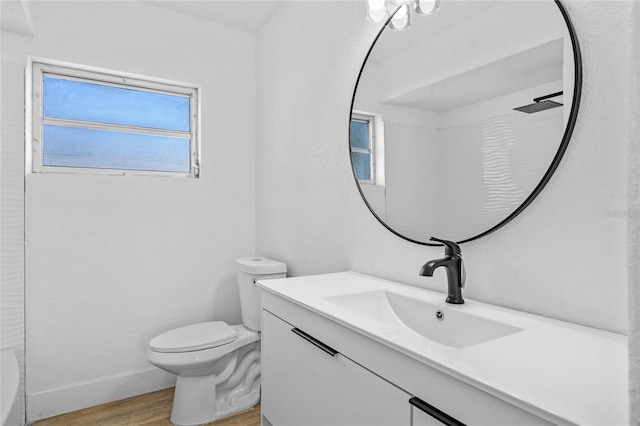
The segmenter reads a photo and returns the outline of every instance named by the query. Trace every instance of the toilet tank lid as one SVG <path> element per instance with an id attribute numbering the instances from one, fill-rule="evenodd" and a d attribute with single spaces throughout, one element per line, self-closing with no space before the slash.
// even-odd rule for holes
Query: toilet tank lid
<path id="1" fill-rule="evenodd" d="M 284 273 L 288 270 L 286 264 L 278 261 L 258 256 L 254 256 L 250 257 L 245 257 L 236 259 L 237 270 L 247 273 L 257 275 L 268 274 L 273 274 Z"/>

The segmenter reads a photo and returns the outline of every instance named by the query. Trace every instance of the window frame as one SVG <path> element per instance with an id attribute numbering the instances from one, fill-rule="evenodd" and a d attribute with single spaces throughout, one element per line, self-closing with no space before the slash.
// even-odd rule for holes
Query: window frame
<path id="1" fill-rule="evenodd" d="M 44 173 L 157 176 L 188 177 L 198 178 L 200 174 L 200 86 L 94 67 L 40 58 L 30 57 L 28 62 L 26 84 L 27 123 L 26 130 L 26 152 L 25 159 L 26 173 Z M 43 112 L 43 84 L 45 75 L 82 82 L 189 98 L 190 130 L 186 132 L 146 128 L 142 127 L 70 120 L 45 118 Z M 54 124 L 77 128 L 173 137 L 189 135 L 190 157 L 190 172 L 183 172 L 138 170 L 58 166 L 44 166 L 43 161 L 43 128 L 44 124 Z"/>
<path id="2" fill-rule="evenodd" d="M 376 185 L 376 170 L 375 147 L 376 131 L 375 129 L 376 115 L 359 111 L 353 111 L 352 113 L 350 122 L 357 121 L 355 122 L 367 123 L 368 127 L 369 143 L 369 149 L 361 148 L 355 148 L 350 145 L 350 154 L 356 153 L 369 154 L 369 179 L 360 179 L 356 177 L 359 183 Z"/>
<path id="3" fill-rule="evenodd" d="M 353 110 L 351 114 L 351 121 L 367 122 L 369 129 L 369 150 L 360 149 L 351 147 L 351 142 L 349 140 L 350 156 L 352 152 L 361 152 L 370 154 L 370 180 L 357 180 L 359 184 L 373 185 L 384 187 L 386 182 L 385 171 L 385 127 L 381 114 L 357 110 Z M 356 173 L 354 168 L 354 177 L 357 179 Z"/>

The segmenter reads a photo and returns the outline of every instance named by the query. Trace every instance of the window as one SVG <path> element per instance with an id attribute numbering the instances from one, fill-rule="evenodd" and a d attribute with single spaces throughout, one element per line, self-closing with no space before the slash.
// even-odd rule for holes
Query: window
<path id="1" fill-rule="evenodd" d="M 381 125 L 379 115 L 368 113 L 354 111 L 351 116 L 350 131 L 350 146 L 352 162 L 355 174 L 359 182 L 372 184 L 376 184 L 376 178 L 380 173 L 376 170 L 377 156 L 376 152 L 378 143 L 376 136 Z"/>
<path id="2" fill-rule="evenodd" d="M 37 61 L 32 62 L 32 132 L 29 142 L 33 172 L 81 172 L 121 174 L 154 174 L 199 177 L 198 116 L 198 88 L 180 83 L 172 83 L 108 71 Z"/>

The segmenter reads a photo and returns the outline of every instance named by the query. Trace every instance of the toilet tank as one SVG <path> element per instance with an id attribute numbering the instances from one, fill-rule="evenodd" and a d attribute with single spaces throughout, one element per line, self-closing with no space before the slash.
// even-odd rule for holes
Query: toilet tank
<path id="1" fill-rule="evenodd" d="M 255 331 L 261 331 L 261 295 L 260 288 L 256 285 L 256 281 L 280 278 L 285 278 L 287 269 L 286 264 L 275 260 L 257 256 L 236 259 L 237 275 L 243 324 L 248 328 Z"/>

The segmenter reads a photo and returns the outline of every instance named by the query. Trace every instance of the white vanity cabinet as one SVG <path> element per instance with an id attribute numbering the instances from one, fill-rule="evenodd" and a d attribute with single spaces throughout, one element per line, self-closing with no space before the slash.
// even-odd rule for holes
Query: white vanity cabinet
<path id="1" fill-rule="evenodd" d="M 411 417 L 408 394 L 370 372 L 310 335 L 268 312 L 263 310 L 262 339 L 262 413 L 273 426 L 351 425 L 410 426 Z"/>
<path id="2" fill-rule="evenodd" d="M 625 337 L 467 300 L 463 306 L 446 306 L 441 294 L 353 272 L 343 272 L 257 282 L 262 289 L 263 324 L 262 337 L 262 409 L 266 426 L 347 425 L 467 425 L 516 426 L 534 425 L 593 426 L 626 424 L 628 409 L 626 358 L 628 341 Z M 516 332 L 461 348 L 437 341 L 447 330 L 416 328 L 396 320 L 398 313 L 417 312 L 421 315 L 438 314 L 432 309 L 442 309 L 449 321 L 464 315 L 468 321 L 454 329 L 464 337 L 471 327 L 474 333 L 495 330 L 495 323 L 517 328 Z M 397 301 L 407 299 L 411 304 L 397 306 Z M 432 339 L 419 333 L 431 333 Z"/>
<path id="3" fill-rule="evenodd" d="M 503 426 L 548 425 L 553 424 L 518 408 L 423 364 L 292 302 L 263 291 L 262 340 L 261 406 L 266 425 L 281 426 L 373 426 L 480 425 Z"/>

